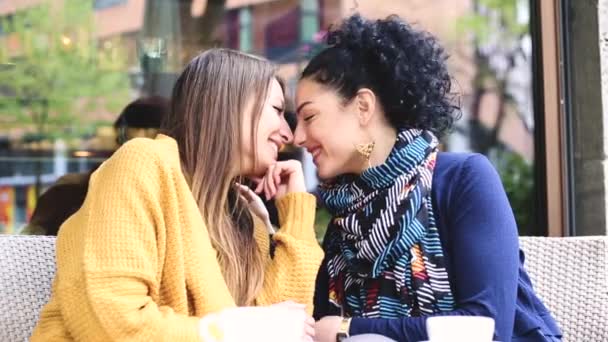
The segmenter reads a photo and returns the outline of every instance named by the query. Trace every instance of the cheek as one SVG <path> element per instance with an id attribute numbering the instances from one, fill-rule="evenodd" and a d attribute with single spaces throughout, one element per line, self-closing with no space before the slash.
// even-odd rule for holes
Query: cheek
<path id="1" fill-rule="evenodd" d="M 251 132 L 252 132 L 251 128 L 249 124 L 244 124 L 241 131 L 241 148 L 243 152 L 248 153 L 251 147 L 250 148 L 251 142 Z"/>
<path id="2" fill-rule="evenodd" d="M 323 114 L 308 124 L 304 123 L 306 130 L 307 141 L 310 143 L 321 144 L 324 148 L 328 148 L 334 145 L 334 140 L 344 133 L 337 127 L 341 127 L 339 122 L 333 115 L 327 114 Z"/>
<path id="3" fill-rule="evenodd" d="M 350 153 L 354 148 L 351 140 L 352 138 L 354 128 L 348 120 L 335 120 L 326 126 L 327 129 L 324 133 L 324 146 L 332 156 L 332 158 L 341 160 L 347 158 Z"/>
<path id="4" fill-rule="evenodd" d="M 268 111 L 264 111 L 261 115 L 259 119 L 257 134 L 259 138 L 267 139 L 272 133 L 279 130 L 281 122 L 279 117 L 274 111 L 269 113 Z"/>
<path id="5" fill-rule="evenodd" d="M 352 152 L 354 148 L 352 148 L 349 142 L 348 137 L 335 134 L 329 143 L 328 150 L 328 156 L 330 157 L 330 161 L 337 167 L 341 167 L 345 164 L 350 160 L 352 156 Z"/>

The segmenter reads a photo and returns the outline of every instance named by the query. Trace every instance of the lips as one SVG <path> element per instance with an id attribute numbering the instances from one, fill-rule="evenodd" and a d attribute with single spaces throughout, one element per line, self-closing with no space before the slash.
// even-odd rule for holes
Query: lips
<path id="1" fill-rule="evenodd" d="M 315 163 L 316 164 L 318 160 L 318 158 L 321 154 L 322 150 L 320 146 L 318 146 L 316 147 L 307 149 L 308 151 L 312 156 Z"/>
<path id="2" fill-rule="evenodd" d="M 273 150 L 274 150 L 275 154 L 275 156 L 278 156 L 279 151 L 281 150 L 282 144 L 272 139 L 270 139 L 270 145 Z"/>

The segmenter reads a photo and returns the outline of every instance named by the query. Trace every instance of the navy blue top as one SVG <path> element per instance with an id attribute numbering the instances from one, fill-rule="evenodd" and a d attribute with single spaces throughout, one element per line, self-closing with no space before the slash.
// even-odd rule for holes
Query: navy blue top
<path id="1" fill-rule="evenodd" d="M 523 267 L 524 257 L 519 248 L 517 228 L 512 211 L 498 174 L 487 158 L 479 154 L 449 153 L 439 153 L 434 174 L 432 191 L 433 205 L 446 262 L 446 266 L 456 306 L 455 310 L 443 315 L 464 315 L 493 317 L 496 324 L 494 339 L 498 341 L 554 341 L 561 337 L 561 333 L 554 320 L 534 292 L 530 281 Z M 408 317 L 399 319 L 365 318 L 353 318 L 350 327 L 350 335 L 369 333 L 380 334 L 399 341 L 409 342 L 427 340 L 425 317 Z M 328 276 L 324 261 L 317 277 L 314 315 L 316 319 L 329 315 L 340 315 L 339 311 L 328 302 Z"/>

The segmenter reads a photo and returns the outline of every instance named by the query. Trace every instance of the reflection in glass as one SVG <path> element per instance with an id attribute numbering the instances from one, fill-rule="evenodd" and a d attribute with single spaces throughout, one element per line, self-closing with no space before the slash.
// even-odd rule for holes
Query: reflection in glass
<path id="1" fill-rule="evenodd" d="M 63 173 L 88 170 L 108 156 L 116 146 L 112 125 L 122 107 L 135 98 L 144 95 L 169 95 L 176 75 L 186 62 L 201 51 L 213 46 L 225 46 L 265 56 L 279 65 L 279 73 L 286 80 L 288 95 L 292 95 L 299 74 L 309 58 L 320 46 L 323 34 L 334 23 L 356 11 L 367 17 L 378 18 L 396 14 L 438 36 L 451 57 L 449 61 L 457 92 L 461 93 L 462 118 L 450 138 L 443 142 L 446 150 L 479 152 L 488 155 L 499 170 L 522 232 L 528 234 L 545 234 L 537 230 L 534 175 L 534 141 L 535 127 L 531 86 L 531 41 L 529 31 L 529 0 L 441 0 L 431 1 L 409 0 L 397 1 L 351 0 L 148 0 L 96 1 L 63 0 L 52 18 L 45 4 L 56 0 L 31 1 L 29 5 L 17 0 L 5 0 L 0 3 L 0 154 L 0 232 L 18 232 L 27 220 L 36 199 L 36 182 L 41 192 Z M 306 172 L 312 189 L 314 185 L 314 165 L 305 157 Z M 44 130 L 38 130 L 40 118 L 45 118 Z M 319 232 L 324 229 L 323 219 L 319 219 Z"/>

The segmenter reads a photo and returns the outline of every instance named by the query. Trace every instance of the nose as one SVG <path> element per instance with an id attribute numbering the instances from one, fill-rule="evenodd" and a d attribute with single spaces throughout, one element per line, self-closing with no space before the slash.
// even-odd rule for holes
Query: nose
<path id="1" fill-rule="evenodd" d="M 293 142 L 293 134 L 291 129 L 285 118 L 282 118 L 281 122 L 280 131 L 280 135 L 283 143 L 285 144 L 289 144 Z"/>
<path id="2" fill-rule="evenodd" d="M 306 141 L 306 137 L 305 130 L 302 126 L 304 125 L 297 125 L 295 129 L 294 138 L 294 144 L 299 147 L 303 147 Z"/>

